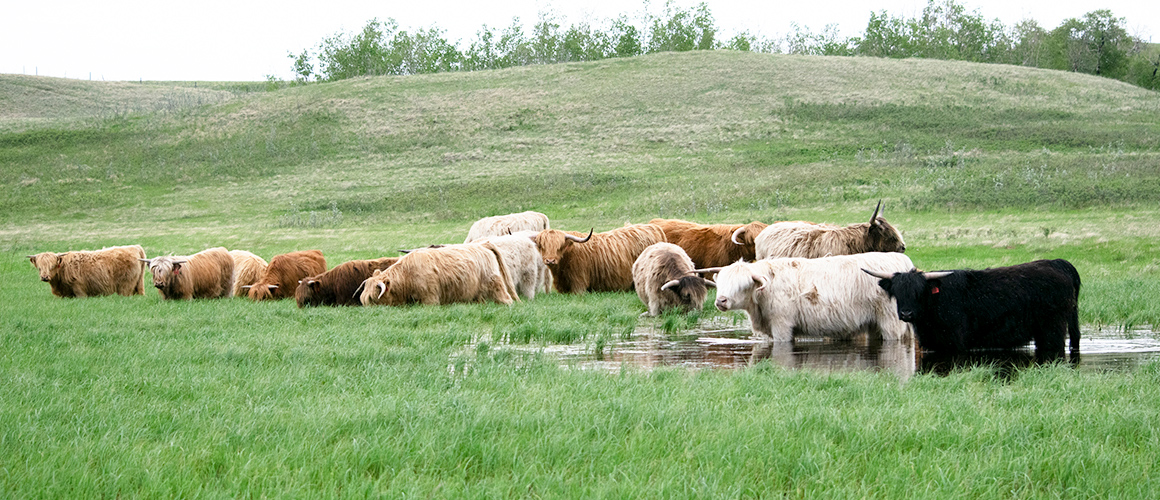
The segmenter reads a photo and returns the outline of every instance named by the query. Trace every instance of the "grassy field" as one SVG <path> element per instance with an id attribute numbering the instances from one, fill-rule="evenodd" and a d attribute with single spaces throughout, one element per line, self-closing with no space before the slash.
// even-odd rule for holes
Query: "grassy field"
<path id="1" fill-rule="evenodd" d="M 1008 380 L 986 367 L 900 380 L 888 374 L 793 372 L 766 363 L 739 372 L 625 371 L 612 375 L 568 368 L 524 345 L 580 344 L 596 349 L 634 332 L 644 307 L 634 294 L 549 295 L 515 305 L 298 310 L 289 302 L 255 304 L 241 299 L 165 304 L 155 295 L 65 301 L 51 296 L 23 255 L 139 242 L 151 256 L 224 246 L 270 256 L 293 250 L 322 248 L 330 265 L 432 243 L 461 241 L 472 221 L 483 216 L 532 209 L 549 214 L 554 228 L 603 230 L 660 216 L 706 222 L 802 219 L 844 224 L 867 220 L 878 199 L 885 200 L 885 215 L 905 236 L 910 257 L 923 269 L 1002 266 L 1039 258 L 1068 258 L 1082 274 L 1081 321 L 1099 325 L 1160 326 L 1160 94 L 1102 78 L 1026 68 L 939 61 L 806 57 L 708 51 L 472 73 L 358 79 L 267 91 L 263 84 L 187 82 L 103 83 L 0 74 L 0 375 L 0 492 L 9 497 L 418 497 L 1155 498 L 1160 491 L 1159 365 L 1124 374 L 1081 373 L 1062 366 L 1037 367 Z M 710 307 L 688 321 L 656 320 L 679 327 L 720 315 Z"/>

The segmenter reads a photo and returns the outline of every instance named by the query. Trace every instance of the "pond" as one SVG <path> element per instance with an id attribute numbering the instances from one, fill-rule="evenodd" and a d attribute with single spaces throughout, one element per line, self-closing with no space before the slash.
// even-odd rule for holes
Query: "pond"
<path id="1" fill-rule="evenodd" d="M 739 369 L 764 361 L 788 368 L 827 371 L 863 370 L 889 372 L 905 378 L 914 373 L 948 373 L 955 368 L 992 362 L 1002 367 L 1026 366 L 1035 362 L 1034 348 L 1030 346 L 1019 350 L 985 351 L 950 357 L 917 350 L 913 341 L 884 341 L 866 336 L 850 341 L 838 341 L 816 338 L 798 339 L 791 343 L 773 343 L 751 340 L 749 330 L 738 325 L 702 324 L 695 329 L 668 334 L 651 325 L 639 327 L 630 338 L 600 346 L 591 345 L 504 346 L 508 348 L 534 350 L 558 358 L 562 366 L 588 370 L 618 371 L 625 367 L 647 370 L 671 366 L 693 369 Z M 1086 371 L 1127 372 L 1160 358 L 1160 336 L 1148 327 L 1131 330 L 1086 326 L 1081 329 L 1080 355 L 1071 361 L 1077 369 Z"/>

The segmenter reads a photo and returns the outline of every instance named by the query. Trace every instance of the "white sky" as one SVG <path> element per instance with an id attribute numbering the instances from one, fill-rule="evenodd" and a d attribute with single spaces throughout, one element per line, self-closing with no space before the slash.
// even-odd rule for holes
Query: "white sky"
<path id="1" fill-rule="evenodd" d="M 501 29 L 510 25 L 515 16 L 528 28 L 544 10 L 558 14 L 565 26 L 586 20 L 597 26 L 623 13 L 635 19 L 647 6 L 642 0 L 510 0 L 495 3 L 476 0 L 427 0 L 422 2 L 389 0 L 274 1 L 212 0 L 181 2 L 150 0 L 11 0 L 0 11 L 0 72 L 98 80 L 143 80 L 259 81 L 270 75 L 291 80 L 291 61 L 286 54 L 316 47 L 324 38 L 340 32 L 358 32 L 371 18 L 394 18 L 402 28 L 442 27 L 448 40 L 465 50 L 483 25 Z M 740 0 L 706 0 L 724 39 L 742 30 L 768 38 L 780 38 L 790 31 L 791 21 L 818 33 L 826 24 L 837 24 L 843 36 L 856 36 L 865 29 L 871 11 L 886 11 L 893 16 L 915 17 L 927 3 L 919 0 L 818 1 Z M 1029 17 L 1050 30 L 1066 19 L 1099 9 L 1110 9 L 1115 16 L 1126 18 L 1129 34 L 1160 42 L 1160 0 L 1031 0 L 1027 1 L 959 0 L 969 10 L 977 10 L 988 20 L 999 18 L 1007 27 Z M 697 5 L 698 0 L 677 0 L 675 4 L 685 9 Z M 659 14 L 665 1 L 653 0 L 648 10 Z"/>

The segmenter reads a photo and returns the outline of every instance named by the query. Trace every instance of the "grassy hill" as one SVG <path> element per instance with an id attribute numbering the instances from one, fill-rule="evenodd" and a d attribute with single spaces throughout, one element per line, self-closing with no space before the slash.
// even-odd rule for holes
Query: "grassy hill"
<path id="1" fill-rule="evenodd" d="M 908 255 L 923 269 L 1000 266 L 1049 256 L 1071 259 L 1083 277 L 1081 317 L 1086 324 L 1159 325 L 1160 314 L 1160 94 L 1103 78 L 1019 67 L 936 61 L 696 52 L 484 72 L 368 78 L 271 90 L 258 83 L 109 83 L 0 75 L 0 376 L 0 490 L 13 497 L 610 497 L 976 498 L 1157 497 L 1160 364 L 1128 374 L 1087 373 L 1049 365 L 1004 378 L 988 367 L 899 380 L 890 373 L 799 373 L 766 363 L 733 373 L 663 369 L 615 374 L 563 368 L 551 356 L 510 345 L 581 344 L 595 353 L 649 323 L 635 294 L 546 295 L 520 304 L 298 309 L 291 302 L 253 303 L 240 299 L 175 303 L 148 296 L 66 300 L 51 297 L 23 255 L 140 242 L 151 256 L 225 246 L 269 257 L 286 251 L 320 247 L 331 265 L 430 243 L 459 241 L 478 217 L 531 209 L 549 214 L 554 228 L 602 230 L 663 215 L 703 222 L 802 219 L 843 224 L 865 221 L 881 198 L 889 220 L 904 233 Z M 664 316 L 651 325 L 658 336 L 709 320 L 741 322 L 710 308 L 687 317 Z"/>

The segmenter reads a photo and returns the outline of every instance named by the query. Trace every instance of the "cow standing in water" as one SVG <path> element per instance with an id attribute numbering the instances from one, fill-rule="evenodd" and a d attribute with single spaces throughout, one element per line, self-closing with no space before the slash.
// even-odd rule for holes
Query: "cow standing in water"
<path id="1" fill-rule="evenodd" d="M 900 319 L 913 324 L 920 347 L 927 350 L 957 353 L 979 348 L 1016 348 L 1035 342 L 1037 356 L 1044 360 L 1063 356 L 1065 337 L 1069 337 L 1070 352 L 1075 357 L 1079 352 L 1078 296 L 1081 283 L 1077 269 L 1065 259 L 1037 261 L 1006 267 L 977 270 L 885 272 L 879 269 L 863 268 L 867 273 L 879 278 L 879 286 L 897 301 L 897 314 Z"/>

